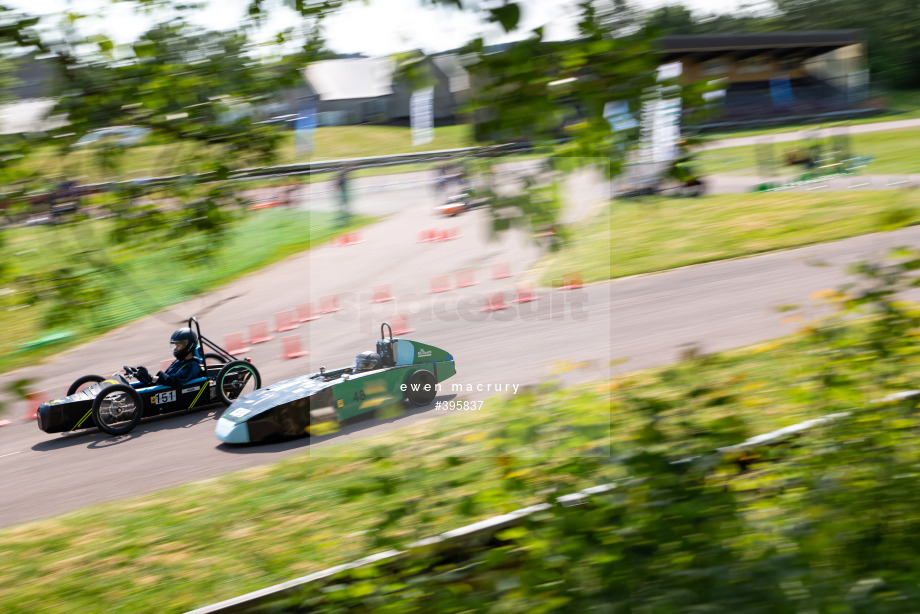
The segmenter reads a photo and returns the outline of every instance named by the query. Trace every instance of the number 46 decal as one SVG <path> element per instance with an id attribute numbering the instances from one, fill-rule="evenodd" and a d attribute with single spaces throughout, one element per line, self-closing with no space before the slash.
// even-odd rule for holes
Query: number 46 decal
<path id="1" fill-rule="evenodd" d="M 171 402 L 176 400 L 176 393 L 173 389 L 173 391 L 166 391 L 157 393 L 151 397 L 151 402 L 155 404 L 161 404 Z"/>
<path id="2" fill-rule="evenodd" d="M 353 400 L 356 401 L 360 401 L 365 399 L 366 398 L 365 393 L 363 390 L 359 390 L 354 393 Z"/>

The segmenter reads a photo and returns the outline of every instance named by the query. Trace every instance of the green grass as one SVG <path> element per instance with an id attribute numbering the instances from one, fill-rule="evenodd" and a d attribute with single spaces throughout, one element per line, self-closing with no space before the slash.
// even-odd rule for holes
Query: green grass
<path id="1" fill-rule="evenodd" d="M 920 129 L 903 129 L 862 134 L 851 135 L 851 150 L 854 155 L 870 155 L 876 157 L 869 165 L 861 170 L 861 174 L 904 174 L 920 172 L 920 161 L 915 154 L 920 146 Z M 703 174 L 724 173 L 755 176 L 761 174 L 757 163 L 755 146 L 744 146 L 704 151 L 699 154 L 699 165 Z M 774 143 L 773 148 L 774 161 L 781 163 L 785 152 L 793 150 L 806 143 Z M 778 172 L 785 174 L 797 174 L 802 172 L 801 167 L 779 167 Z"/>
<path id="2" fill-rule="evenodd" d="M 887 100 L 887 110 L 883 113 L 867 117 L 843 121 L 820 122 L 800 124 L 788 124 L 766 128 L 730 130 L 709 133 L 705 136 L 719 139 L 766 135 L 803 130 L 821 129 L 836 125 L 857 125 L 899 120 L 920 118 L 920 90 L 893 90 L 885 93 L 882 97 Z"/>
<path id="3" fill-rule="evenodd" d="M 561 390 L 548 385 L 508 398 L 490 398 L 480 411 L 454 412 L 369 438 L 302 454 L 282 462 L 115 503 L 95 506 L 49 520 L 42 520 L 0 531 L 0 610 L 7 612 L 178 612 L 226 599 L 543 500 L 550 493 L 561 494 L 625 476 L 622 467 L 613 459 L 580 476 L 578 458 L 606 458 L 614 446 L 637 446 L 648 416 L 639 413 L 642 398 L 658 399 L 657 421 L 671 448 L 689 454 L 818 416 L 825 411 L 815 400 L 825 393 L 821 379 L 812 376 L 828 358 L 823 346 L 810 335 L 797 335 L 785 341 L 700 358 L 671 367 L 626 375 L 614 379 Z M 858 394 L 872 399 L 886 391 L 869 376 Z M 721 425 L 717 431 L 733 440 L 712 442 L 705 437 L 705 425 Z M 919 365 L 917 352 L 904 358 L 905 373 Z"/>
<path id="4" fill-rule="evenodd" d="M 697 198 L 660 197 L 615 201 L 593 219 L 586 220 L 571 229 L 573 240 L 570 245 L 538 264 L 542 285 L 557 285 L 567 273 L 580 270 L 585 281 L 598 281 L 823 242 L 920 223 L 920 195 L 913 191 L 867 191 L 828 193 L 762 193 L 743 195 L 716 195 Z"/>
<path id="5" fill-rule="evenodd" d="M 69 266 L 78 271 L 93 267 L 90 280 L 108 294 L 100 305 L 75 320 L 50 329 L 42 321 L 52 306 L 51 301 L 43 300 L 32 306 L 24 305 L 23 293 L 7 292 L 0 295 L 0 308 L 4 313 L 4 337 L 0 342 L 0 372 L 34 362 L 68 347 L 73 346 L 114 327 L 145 316 L 229 282 L 251 272 L 304 250 L 341 232 L 335 228 L 333 215 L 276 208 L 247 212 L 230 226 L 214 253 L 208 259 L 196 258 L 190 249 L 214 238 L 195 235 L 170 239 L 168 232 L 139 242 L 135 237 L 123 245 L 113 246 L 108 243 L 112 222 L 108 220 L 87 220 L 74 224 L 10 228 L 5 231 L 5 279 L 39 277 L 47 271 Z M 33 342 L 60 330 L 74 333 L 61 341 L 35 346 Z M 357 218 L 353 228 L 369 223 L 370 218 Z M 80 257 L 81 253 L 88 255 L 89 260 Z"/>
<path id="6" fill-rule="evenodd" d="M 513 403 L 491 398 L 480 411 L 456 412 L 386 434 L 286 460 L 279 463 L 122 502 L 92 507 L 60 517 L 0 531 L 0 612 L 178 612 L 217 601 L 359 557 L 374 549 L 379 527 L 394 508 L 402 511 L 387 532 L 400 540 L 414 540 L 535 501 L 541 468 L 562 465 L 569 454 L 608 454 L 610 388 L 605 383 L 577 389 L 521 395 Z M 512 477 L 505 456 L 520 453 L 532 457 Z M 501 438 L 503 431 L 516 437 L 539 439 L 526 448 Z M 541 412 L 527 425 L 520 424 L 520 411 Z M 521 488 L 504 492 L 507 480 L 520 480 Z"/>
<path id="7" fill-rule="evenodd" d="M 433 141 L 413 148 L 410 128 L 383 126 L 339 126 L 317 128 L 314 140 L 314 150 L 309 156 L 296 153 L 293 132 L 285 132 L 275 160 L 269 164 L 280 165 L 316 161 L 381 156 L 405 153 L 453 149 L 474 146 L 470 125 L 435 127 Z M 200 160 L 206 160 L 211 150 L 202 145 L 191 143 L 171 143 L 140 146 L 126 151 L 117 174 L 108 173 L 101 170 L 95 160 L 93 152 L 89 150 L 78 150 L 62 158 L 53 147 L 43 147 L 24 162 L 25 168 L 41 173 L 50 168 L 56 168 L 83 183 L 92 183 L 105 180 L 119 180 L 202 171 Z M 264 161 L 236 159 L 237 166 L 266 166 Z"/>

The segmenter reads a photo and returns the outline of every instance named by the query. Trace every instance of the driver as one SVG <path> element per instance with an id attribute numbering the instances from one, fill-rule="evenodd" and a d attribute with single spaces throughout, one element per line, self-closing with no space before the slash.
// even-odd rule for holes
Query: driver
<path id="1" fill-rule="evenodd" d="M 370 351 L 365 351 L 358 355 L 355 360 L 352 370 L 353 373 L 358 373 L 372 370 L 378 368 L 381 363 L 381 358 L 377 353 Z"/>
<path id="2" fill-rule="evenodd" d="M 154 383 L 162 385 L 182 385 L 202 375 L 202 369 L 196 354 L 196 349 L 198 345 L 198 339 L 196 333 L 188 328 L 180 328 L 173 333 L 170 339 L 170 343 L 173 348 L 173 354 L 176 359 L 165 371 L 159 371 L 155 383 L 144 366 L 137 367 L 138 379 L 142 382 L 148 384 Z"/>

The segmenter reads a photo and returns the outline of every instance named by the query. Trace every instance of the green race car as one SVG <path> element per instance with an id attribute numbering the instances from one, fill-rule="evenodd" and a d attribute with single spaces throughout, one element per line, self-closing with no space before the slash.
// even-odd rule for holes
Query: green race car
<path id="1" fill-rule="evenodd" d="M 262 442 L 301 436 L 322 431 L 319 425 L 340 422 L 399 403 L 418 408 L 429 404 L 436 398 L 441 382 L 456 374 L 454 359 L 451 354 L 434 346 L 406 339 L 394 339 L 389 324 L 383 323 L 375 352 L 360 353 L 353 366 L 328 371 L 323 368 L 318 372 L 283 381 L 251 392 L 239 398 L 225 410 L 216 427 L 216 436 L 220 441 L 236 444 Z M 385 327 L 390 330 L 387 338 L 384 333 Z"/>

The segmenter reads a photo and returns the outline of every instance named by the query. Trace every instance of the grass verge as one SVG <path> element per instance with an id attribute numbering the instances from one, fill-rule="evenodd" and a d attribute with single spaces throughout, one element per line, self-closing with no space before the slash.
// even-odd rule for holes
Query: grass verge
<path id="1" fill-rule="evenodd" d="M 111 219 L 87 220 L 71 224 L 9 228 L 5 232 L 5 253 L 9 256 L 4 273 L 7 279 L 33 279 L 41 300 L 32 305 L 20 291 L 0 293 L 0 307 L 4 312 L 5 335 L 0 344 L 0 372 L 29 364 L 83 342 L 106 331 L 215 288 L 330 239 L 340 233 L 373 222 L 371 218 L 356 218 L 348 229 L 337 229 L 333 214 L 275 208 L 248 212 L 230 224 L 213 252 L 206 257 L 195 254 L 201 243 L 215 241 L 212 236 L 192 235 L 171 240 L 160 235 L 113 245 L 110 239 L 113 228 Z M 67 308 L 65 301 L 85 299 L 81 296 L 62 295 L 68 285 L 62 283 L 53 286 L 48 272 L 65 270 L 88 281 L 87 291 L 94 289 L 105 293 L 105 299 L 73 319 L 49 326 L 47 312 Z M 45 294 L 53 287 L 59 288 L 53 296 Z"/>
<path id="2" fill-rule="evenodd" d="M 554 286 L 570 272 L 580 271 L 585 281 L 598 281 L 818 243 L 874 232 L 892 230 L 920 222 L 920 196 L 914 191 L 867 191 L 838 193 L 760 193 L 743 195 L 717 195 L 695 198 L 655 197 L 614 202 L 594 218 L 578 224 L 571 229 L 573 240 L 570 245 L 540 262 L 541 284 Z"/>
<path id="3" fill-rule="evenodd" d="M 902 129 L 852 135 L 850 147 L 853 155 L 864 156 L 869 155 L 874 156 L 874 160 L 861 170 L 863 174 L 907 174 L 920 172 L 920 165 L 915 154 L 920 144 L 920 129 Z M 726 173 L 741 175 L 755 176 L 760 174 L 754 146 L 744 146 L 704 151 L 699 154 L 698 163 L 703 174 Z M 774 144 L 773 155 L 776 163 L 782 163 L 784 154 L 805 145 L 805 141 Z M 801 174 L 801 167 L 778 167 L 778 172 L 785 174 Z"/>

